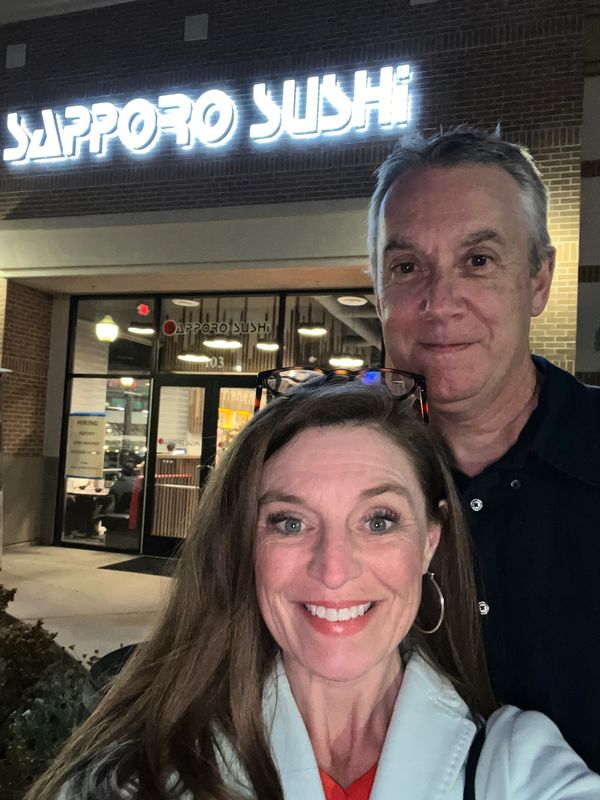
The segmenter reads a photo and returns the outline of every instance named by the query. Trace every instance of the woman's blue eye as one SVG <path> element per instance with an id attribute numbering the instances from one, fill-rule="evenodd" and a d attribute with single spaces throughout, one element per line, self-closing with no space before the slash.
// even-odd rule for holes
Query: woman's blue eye
<path id="1" fill-rule="evenodd" d="M 382 517 L 372 517 L 368 522 L 369 529 L 373 532 L 378 533 L 384 532 L 388 530 L 389 520 Z"/>
<path id="2" fill-rule="evenodd" d="M 369 530 L 374 533 L 386 533 L 399 521 L 399 517 L 398 513 L 391 511 L 381 511 L 372 513 L 366 520 Z"/>
<path id="3" fill-rule="evenodd" d="M 300 519 L 287 513 L 274 513 L 267 516 L 267 524 L 272 528 L 274 528 L 285 534 L 291 535 L 299 533 L 303 530 L 303 521 Z"/>
<path id="4" fill-rule="evenodd" d="M 300 519 L 290 517 L 285 519 L 281 523 L 283 531 L 290 534 L 294 534 L 300 532 L 302 528 L 302 523 Z"/>

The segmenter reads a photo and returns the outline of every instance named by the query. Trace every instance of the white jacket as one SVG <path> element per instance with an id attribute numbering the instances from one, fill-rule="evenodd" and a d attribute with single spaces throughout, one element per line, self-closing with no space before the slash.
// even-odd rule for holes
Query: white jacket
<path id="1" fill-rule="evenodd" d="M 417 654 L 408 663 L 381 754 L 370 800 L 463 800 L 465 760 L 477 727 L 466 705 L 449 682 L 442 678 Z M 584 763 L 565 742 L 557 728 L 548 718 L 537 712 L 525 712 L 511 706 L 504 706 L 490 717 L 476 775 L 476 800 L 600 800 L 600 776 L 589 771 Z M 324 793 L 307 731 L 295 702 L 281 662 L 276 671 L 276 693 L 273 686 L 265 693 L 265 719 L 270 722 L 270 743 L 282 780 L 285 800 L 324 800 Z"/>

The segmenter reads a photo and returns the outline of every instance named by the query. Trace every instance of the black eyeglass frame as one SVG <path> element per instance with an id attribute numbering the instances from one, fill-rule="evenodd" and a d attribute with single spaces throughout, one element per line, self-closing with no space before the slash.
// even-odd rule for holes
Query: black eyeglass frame
<path id="1" fill-rule="evenodd" d="M 395 400 L 405 400 L 412 396 L 416 397 L 422 419 L 426 424 L 429 419 L 429 415 L 427 399 L 426 380 L 422 374 L 390 368 L 369 367 L 357 369 L 338 368 L 334 369 L 325 369 L 308 365 L 300 365 L 267 370 L 257 373 L 257 385 L 254 409 L 254 413 L 259 412 L 263 389 L 267 391 L 267 403 L 271 397 L 280 396 L 285 396 L 286 392 L 279 392 L 268 385 L 267 381 L 271 376 L 294 370 L 311 372 L 329 377 L 342 376 L 354 381 L 362 373 L 376 372 L 380 374 L 397 375 L 410 378 L 414 381 L 414 385 L 409 391 L 393 396 Z"/>

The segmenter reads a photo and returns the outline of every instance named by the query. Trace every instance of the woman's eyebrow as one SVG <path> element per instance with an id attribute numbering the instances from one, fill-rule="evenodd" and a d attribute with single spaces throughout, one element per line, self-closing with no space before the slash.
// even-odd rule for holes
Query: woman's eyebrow
<path id="1" fill-rule="evenodd" d="M 414 505 L 413 496 L 405 486 L 399 483 L 393 482 L 388 482 L 363 490 L 360 494 L 361 499 L 370 499 L 386 493 L 393 493 L 405 498 L 414 510 Z"/>
<path id="2" fill-rule="evenodd" d="M 299 505 L 304 503 L 304 500 L 298 496 L 275 491 L 267 492 L 260 497 L 258 501 L 259 507 L 270 502 L 280 502 Z"/>

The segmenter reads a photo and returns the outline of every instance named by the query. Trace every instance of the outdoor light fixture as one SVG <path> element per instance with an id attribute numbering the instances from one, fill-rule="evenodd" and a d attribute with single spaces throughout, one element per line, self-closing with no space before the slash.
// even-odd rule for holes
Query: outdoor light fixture
<path id="1" fill-rule="evenodd" d="M 364 364 L 364 360 L 358 357 L 341 355 L 332 357 L 328 360 L 330 365 L 336 368 L 343 368 L 354 369 L 362 367 Z"/>
<path id="2" fill-rule="evenodd" d="M 133 386 L 134 382 L 134 378 L 130 377 L 121 377 L 120 380 L 121 385 L 125 388 L 130 388 Z"/>
<path id="3" fill-rule="evenodd" d="M 132 322 L 128 328 L 128 332 L 131 333 L 146 336 L 150 336 L 154 335 L 155 331 L 152 324 L 148 323 Z"/>
<path id="4" fill-rule="evenodd" d="M 303 336 L 314 337 L 320 337 L 325 336 L 328 332 L 326 328 L 321 325 L 304 324 L 302 323 L 297 330 L 298 334 Z"/>
<path id="5" fill-rule="evenodd" d="M 119 327 L 110 315 L 105 315 L 101 321 L 96 324 L 95 329 L 96 336 L 99 341 L 111 343 L 115 341 L 119 334 Z"/>
<path id="6" fill-rule="evenodd" d="M 277 351 L 279 348 L 279 344 L 275 342 L 263 341 L 258 341 L 256 344 L 256 348 L 263 351 Z"/>
<path id="7" fill-rule="evenodd" d="M 238 349 L 242 347 L 242 342 L 238 340 L 234 339 L 218 338 L 213 339 L 208 339 L 203 341 L 203 345 L 212 349 Z"/>
<path id="8" fill-rule="evenodd" d="M 188 353 L 178 354 L 177 358 L 182 361 L 186 362 L 197 363 L 209 363 L 211 359 L 209 356 L 202 354 Z"/>
<path id="9" fill-rule="evenodd" d="M 357 296 L 353 296 L 341 296 L 337 298 L 338 302 L 343 305 L 348 306 L 353 306 L 357 307 L 367 305 L 368 301 L 365 297 Z"/>

